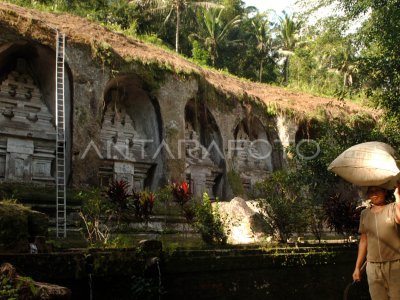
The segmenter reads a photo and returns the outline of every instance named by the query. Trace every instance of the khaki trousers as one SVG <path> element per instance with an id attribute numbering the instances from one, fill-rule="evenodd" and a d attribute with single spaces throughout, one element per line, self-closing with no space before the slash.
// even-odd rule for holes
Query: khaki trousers
<path id="1" fill-rule="evenodd" d="M 400 300 L 400 260 L 397 260 L 379 263 L 369 262 L 368 261 L 366 270 L 368 281 L 370 295 L 372 300 Z"/>

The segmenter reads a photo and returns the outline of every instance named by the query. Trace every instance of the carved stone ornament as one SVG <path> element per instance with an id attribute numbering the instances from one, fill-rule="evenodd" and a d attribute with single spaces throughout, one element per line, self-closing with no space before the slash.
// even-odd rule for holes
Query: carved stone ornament
<path id="1" fill-rule="evenodd" d="M 14 117 L 14 112 L 10 109 L 4 109 L 2 113 L 3 115 L 4 116 L 10 119 Z"/>

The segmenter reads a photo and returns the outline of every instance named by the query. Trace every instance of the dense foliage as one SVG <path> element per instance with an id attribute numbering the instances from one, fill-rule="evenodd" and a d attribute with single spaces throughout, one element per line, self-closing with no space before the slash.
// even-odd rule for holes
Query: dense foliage
<path id="1" fill-rule="evenodd" d="M 309 213 L 309 209 L 308 200 L 305 195 L 303 188 L 295 178 L 296 174 L 290 171 L 285 170 L 275 172 L 266 180 L 258 184 L 259 193 L 261 198 L 258 200 L 259 206 L 265 216 L 269 216 L 265 219 L 274 232 L 278 237 L 280 241 L 285 241 L 290 238 L 293 233 L 303 233 L 306 231 L 308 224 L 308 218 L 306 217 Z"/>
<path id="2" fill-rule="evenodd" d="M 282 241 L 286 240 L 294 233 L 301 234 L 305 231 L 311 231 L 317 240 L 321 240 L 323 232 L 329 229 L 345 236 L 357 233 L 360 212 L 357 208 L 361 202 L 362 196 L 359 189 L 343 180 L 327 170 L 328 165 L 340 154 L 349 147 L 359 143 L 370 141 L 377 141 L 388 142 L 388 139 L 384 136 L 371 118 L 358 115 L 346 121 L 338 119 L 328 122 L 322 116 L 320 120 L 314 119 L 302 125 L 298 132 L 296 140 L 297 144 L 290 151 L 293 157 L 287 169 L 275 172 L 263 182 L 259 183 L 258 190 L 260 207 L 268 218 L 266 219 Z"/>
<path id="3" fill-rule="evenodd" d="M 329 95 L 339 98 L 371 97 L 376 105 L 387 109 L 388 115 L 387 121 L 394 127 L 400 124 L 399 57 L 398 45 L 400 37 L 397 33 L 400 15 L 399 1 L 347 0 L 321 0 L 312 2 L 304 0 L 297 3 L 309 8 L 304 13 L 291 15 L 284 12 L 276 12 L 279 17 L 274 17 L 274 12 L 261 12 L 253 7 L 246 7 L 243 1 L 239 0 L 184 1 L 180 0 L 136 0 L 132 1 L 120 0 L 105 1 L 101 0 L 80 1 L 74 0 L 13 0 L 12 2 L 22 5 L 56 11 L 66 11 L 98 21 L 111 29 L 164 45 L 202 64 L 213 66 L 252 80 L 287 85 L 320 94 Z M 316 16 L 311 14 L 318 8 L 334 4 L 345 13 L 335 13 L 334 9 L 330 15 L 317 18 L 316 22 L 310 21 Z M 357 20 L 361 15 L 364 21 L 361 26 L 355 28 L 351 20 Z M 398 136 L 388 133 L 397 145 L 400 139 Z"/>
<path id="4" fill-rule="evenodd" d="M 206 191 L 203 195 L 202 202 L 196 205 L 195 216 L 195 224 L 200 233 L 202 238 L 205 243 L 210 244 L 225 244 L 227 241 L 227 237 L 224 231 L 224 224 L 220 215 L 217 207 L 214 208 L 211 203 L 211 201 Z"/>
<path id="5" fill-rule="evenodd" d="M 277 12 L 278 18 L 271 12 L 261 12 L 253 7 L 246 7 L 243 1 L 239 0 L 184 1 L 180 0 L 136 0 L 132 1 L 120 0 L 105 1 L 101 0 L 80 1 L 74 0 L 13 0 L 12 2 L 22 5 L 56 11 L 66 11 L 95 20 L 114 30 L 166 46 L 204 65 L 213 66 L 252 80 L 287 85 L 320 94 L 334 96 L 340 99 L 347 98 L 370 97 L 377 106 L 387 109 L 389 127 L 396 127 L 400 124 L 399 58 L 398 46 L 400 37 L 397 33 L 400 15 L 399 1 L 347 0 L 321 0 L 313 2 L 302 0 L 298 4 L 309 8 L 301 14 L 288 14 L 284 12 Z M 316 22 L 310 21 L 316 16 L 312 14 L 317 8 L 335 4 L 343 13 L 332 13 L 324 17 L 319 17 Z M 361 15 L 365 21 L 357 28 L 349 21 L 358 19 Z M 392 141 L 399 145 L 399 137 L 389 132 Z"/>

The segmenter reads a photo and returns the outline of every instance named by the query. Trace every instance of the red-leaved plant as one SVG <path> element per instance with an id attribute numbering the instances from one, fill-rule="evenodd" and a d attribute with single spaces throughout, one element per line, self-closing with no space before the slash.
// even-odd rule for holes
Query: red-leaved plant
<path id="1" fill-rule="evenodd" d="M 172 186 L 172 193 L 174 197 L 174 201 L 178 203 L 182 208 L 185 203 L 187 203 L 192 197 L 192 195 L 189 190 L 189 185 L 186 181 L 182 181 L 180 184 L 176 183 L 173 183 Z"/>
<path id="2" fill-rule="evenodd" d="M 155 196 L 154 193 L 145 191 L 141 192 L 135 192 L 133 189 L 132 198 L 133 207 L 134 209 L 136 218 L 143 219 L 143 220 L 148 221 L 152 212 L 155 200 Z"/>
<path id="3" fill-rule="evenodd" d="M 146 220 L 148 220 L 150 216 L 151 215 L 155 200 L 155 196 L 154 193 L 145 191 L 141 193 L 141 200 L 140 198 L 142 212 L 143 218 Z"/>
<path id="4" fill-rule="evenodd" d="M 112 202 L 117 205 L 118 209 L 126 209 L 127 207 L 128 199 L 130 195 L 129 196 L 128 189 L 128 182 L 124 180 L 114 180 L 110 185 L 106 193 L 111 202 Z"/>

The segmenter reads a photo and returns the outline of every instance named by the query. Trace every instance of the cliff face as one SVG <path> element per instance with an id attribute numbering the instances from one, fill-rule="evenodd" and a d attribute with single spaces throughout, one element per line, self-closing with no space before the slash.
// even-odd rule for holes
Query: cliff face
<path id="1" fill-rule="evenodd" d="M 55 117 L 55 82 L 56 28 L 66 36 L 65 67 L 65 81 L 67 160 L 68 174 L 73 184 L 106 185 L 112 179 L 125 179 L 136 189 L 155 188 L 170 180 L 189 180 L 194 193 L 198 195 L 207 190 L 211 196 L 228 197 L 231 192 L 227 173 L 240 175 L 245 188 L 250 188 L 257 181 L 285 164 L 285 158 L 277 146 L 294 143 L 299 124 L 313 112 L 323 110 L 331 117 L 360 113 L 374 116 L 378 113 L 352 104 L 293 92 L 277 87 L 247 82 L 200 67 L 174 54 L 109 31 L 98 25 L 78 17 L 65 14 L 53 14 L 30 10 L 9 4 L 0 3 L 0 124 L 12 129 L 7 131 L 0 129 L 0 178 L 51 183 L 54 179 L 54 148 L 51 144 L 53 139 L 43 134 L 54 129 L 54 121 L 45 119 L 45 111 Z M 14 145 L 22 145 L 23 151 L 19 149 Z"/>

